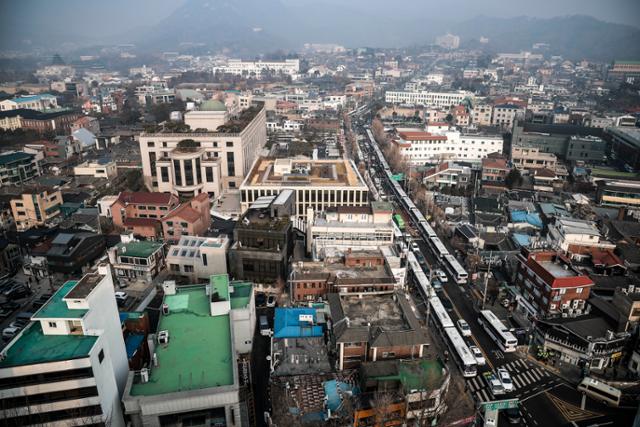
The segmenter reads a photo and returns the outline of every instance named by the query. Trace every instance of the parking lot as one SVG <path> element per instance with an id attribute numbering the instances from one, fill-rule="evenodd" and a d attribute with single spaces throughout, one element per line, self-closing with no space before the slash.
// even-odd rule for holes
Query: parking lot
<path id="1" fill-rule="evenodd" d="M 3 334 L 0 348 L 3 348 L 10 340 L 13 335 L 18 334 L 21 327 L 19 327 L 10 332 L 11 324 L 15 322 L 18 315 L 27 316 L 23 313 L 34 313 L 45 302 L 45 298 L 53 293 L 64 280 L 62 276 L 55 276 L 38 279 L 32 278 L 24 275 L 22 271 L 18 271 L 15 275 L 0 280 L 0 330 Z M 25 291 L 12 292 L 11 288 L 17 288 Z M 25 322 L 20 322 L 20 326 L 24 326 Z"/>

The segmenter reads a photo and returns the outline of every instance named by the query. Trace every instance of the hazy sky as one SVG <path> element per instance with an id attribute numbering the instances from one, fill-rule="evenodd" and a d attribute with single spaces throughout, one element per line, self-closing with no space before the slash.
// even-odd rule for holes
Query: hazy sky
<path id="1" fill-rule="evenodd" d="M 0 37 L 15 31 L 25 32 L 29 34 L 43 33 L 55 35 L 82 35 L 92 39 L 110 35 L 114 35 L 157 23 L 187 1 L 217 2 L 235 0 L 0 0 Z M 521 16 L 548 17 L 563 15 L 582 14 L 590 15 L 602 20 L 640 26 L 640 0 L 392 0 L 278 0 L 282 3 L 303 7 L 308 3 L 321 4 L 336 8 L 337 14 L 347 3 L 351 9 L 361 7 L 369 13 L 386 15 L 390 13 L 417 15 L 424 15 L 426 19 L 464 20 L 480 15 L 503 17 Z"/>

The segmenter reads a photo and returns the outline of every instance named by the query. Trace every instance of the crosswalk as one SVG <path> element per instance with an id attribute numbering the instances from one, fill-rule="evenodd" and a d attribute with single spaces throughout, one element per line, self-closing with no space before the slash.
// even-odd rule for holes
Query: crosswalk
<path id="1" fill-rule="evenodd" d="M 545 370 L 523 360 L 519 359 L 498 367 L 503 368 L 509 372 L 513 382 L 514 390 L 508 394 L 513 395 L 524 389 L 528 389 L 553 378 L 551 374 Z M 483 375 L 479 375 L 467 381 L 467 386 L 478 402 L 483 402 L 493 400 L 493 397 L 486 379 Z"/>

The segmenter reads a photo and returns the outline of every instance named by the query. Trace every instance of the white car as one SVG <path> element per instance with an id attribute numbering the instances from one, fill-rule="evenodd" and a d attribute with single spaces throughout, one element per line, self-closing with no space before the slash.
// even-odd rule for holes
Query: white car
<path id="1" fill-rule="evenodd" d="M 115 298 L 118 305 L 125 303 L 128 297 L 128 294 L 125 292 L 121 291 L 117 291 L 116 293 L 115 291 Z"/>
<path id="2" fill-rule="evenodd" d="M 502 384 L 506 392 L 510 392 L 514 390 L 514 386 L 511 378 L 509 373 L 506 369 L 502 368 L 500 368 L 497 370 L 500 381 Z"/>
<path id="3" fill-rule="evenodd" d="M 418 244 L 414 241 L 415 242 L 411 242 L 411 250 L 414 251 L 418 251 L 420 250 Z"/>
<path id="4" fill-rule="evenodd" d="M 469 348 L 473 354 L 476 360 L 476 363 L 480 366 L 484 366 L 486 363 L 486 361 L 483 354 L 480 349 L 476 346 L 469 346 Z"/>
<path id="5" fill-rule="evenodd" d="M 457 322 L 457 326 L 462 336 L 466 337 L 470 337 L 472 334 L 471 330 L 468 323 L 463 319 L 459 319 Z"/>
<path id="6" fill-rule="evenodd" d="M 486 378 L 489 384 L 490 389 L 493 395 L 496 396 L 505 394 L 505 390 L 503 385 L 502 383 L 494 374 L 490 373 L 485 373 Z"/>
<path id="7" fill-rule="evenodd" d="M 448 282 L 448 278 L 445 272 L 441 270 L 435 270 L 434 273 L 439 280 L 443 283 L 447 283 Z"/>

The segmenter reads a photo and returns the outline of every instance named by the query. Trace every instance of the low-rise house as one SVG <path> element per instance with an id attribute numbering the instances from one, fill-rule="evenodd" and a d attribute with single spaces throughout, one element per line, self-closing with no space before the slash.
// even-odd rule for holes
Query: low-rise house
<path id="1" fill-rule="evenodd" d="M 60 217 L 60 208 L 63 202 L 62 194 L 60 190 L 48 188 L 33 188 L 27 190 L 18 197 L 10 201 L 12 213 L 17 228 L 20 232 L 33 227 L 51 225 L 54 219 Z"/>
<path id="2" fill-rule="evenodd" d="M 511 149 L 511 161 L 516 168 L 528 170 L 546 168 L 551 170 L 555 170 L 557 165 L 557 158 L 555 154 L 542 152 L 539 148 L 515 145 Z"/>
<path id="3" fill-rule="evenodd" d="M 201 193 L 188 201 L 183 203 L 165 215 L 162 219 L 163 234 L 165 241 L 178 241 L 183 235 L 194 236 L 200 236 L 204 235 L 211 225 L 210 204 L 209 194 Z"/>
<path id="4" fill-rule="evenodd" d="M 79 176 L 91 176 L 97 178 L 114 179 L 117 175 L 117 166 L 116 162 L 106 159 L 100 159 L 94 162 L 89 160 L 74 167 L 74 175 Z"/>
<path id="5" fill-rule="evenodd" d="M 41 174 L 40 166 L 36 155 L 18 151 L 11 151 L 0 153 L 0 187 L 11 185 L 19 185 L 29 181 Z"/>
<path id="6" fill-rule="evenodd" d="M 579 257 L 581 249 L 586 248 L 613 249 L 617 246 L 604 239 L 595 223 L 591 221 L 568 218 L 557 218 L 548 225 L 548 240 L 551 245 L 567 253 L 573 254 L 574 257 Z"/>
<path id="7" fill-rule="evenodd" d="M 170 274 L 189 278 L 193 283 L 208 279 L 211 275 L 227 273 L 227 253 L 230 243 L 229 238 L 224 234 L 216 237 L 181 236 L 180 240 L 175 244 L 170 246 L 167 252 L 166 259 L 168 270 Z"/>
<path id="8" fill-rule="evenodd" d="M 164 217 L 179 204 L 178 197 L 172 194 L 166 193 L 126 192 L 122 192 L 114 202 L 110 206 L 111 217 L 115 226 L 131 230 L 142 236 L 154 238 L 160 235 L 162 229 L 162 225 L 160 221 Z"/>
<path id="9" fill-rule="evenodd" d="M 572 318 L 560 318 L 541 320 L 537 320 L 534 340 L 547 351 L 551 350 L 557 354 L 557 359 L 563 362 L 585 367 L 602 373 L 605 368 L 610 367 L 622 358 L 623 351 L 630 338 L 630 334 L 626 332 L 616 332 L 615 326 L 608 323 L 606 318 L 590 314 Z"/>
<path id="10" fill-rule="evenodd" d="M 47 264 L 50 271 L 60 273 L 76 273 L 81 271 L 85 267 L 101 256 L 106 248 L 106 244 L 104 235 L 87 232 L 74 232 L 67 231 L 59 233 L 53 240 L 50 247 L 46 253 Z"/>
<path id="11" fill-rule="evenodd" d="M 426 329 L 421 325 L 415 314 L 408 297 L 402 291 L 391 294 L 381 295 L 341 295 L 333 293 L 328 295 L 332 323 L 331 342 L 335 349 L 338 358 L 337 365 L 339 370 L 359 367 L 362 362 L 406 358 L 421 358 L 430 344 Z"/>
<path id="12" fill-rule="evenodd" d="M 506 189 L 506 185 L 505 180 L 511 169 L 507 165 L 507 160 L 503 158 L 493 157 L 488 157 L 483 159 L 482 160 L 482 168 L 481 179 L 483 188 L 494 188 L 500 190 Z"/>
<path id="13" fill-rule="evenodd" d="M 440 188 L 445 187 L 465 187 L 471 182 L 471 168 L 454 162 L 442 162 L 438 166 L 428 169 L 424 174 L 423 182 Z"/>
<path id="14" fill-rule="evenodd" d="M 108 253 L 110 262 L 114 269 L 116 279 L 123 284 L 129 281 L 144 281 L 150 284 L 165 266 L 165 253 L 164 255 L 165 244 L 161 242 L 147 241 L 124 241 L 113 247 L 109 248 Z"/>

